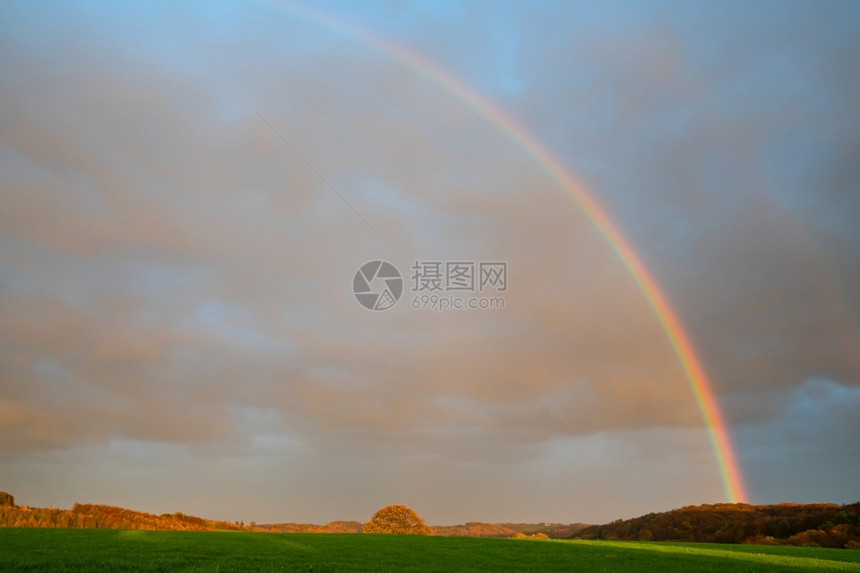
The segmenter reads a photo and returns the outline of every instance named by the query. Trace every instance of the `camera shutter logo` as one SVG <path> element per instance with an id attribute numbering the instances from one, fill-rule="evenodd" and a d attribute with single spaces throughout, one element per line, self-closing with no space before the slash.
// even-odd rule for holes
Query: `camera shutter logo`
<path id="1" fill-rule="evenodd" d="M 365 263 L 356 271 L 353 281 L 353 291 L 356 298 L 361 305 L 370 310 L 379 311 L 388 309 L 395 305 L 403 293 L 403 280 L 397 268 L 385 261 L 376 260 Z"/>

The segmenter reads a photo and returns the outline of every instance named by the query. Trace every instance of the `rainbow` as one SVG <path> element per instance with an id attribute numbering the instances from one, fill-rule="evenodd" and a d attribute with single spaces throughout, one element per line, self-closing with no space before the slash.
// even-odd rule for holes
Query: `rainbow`
<path id="1" fill-rule="evenodd" d="M 553 154 L 534 136 L 504 110 L 461 80 L 429 60 L 393 42 L 384 39 L 339 18 L 301 5 L 265 2 L 270 5 L 312 20 L 332 30 L 371 47 L 425 78 L 476 112 L 504 134 L 543 167 L 559 186 L 569 194 L 612 248 L 643 294 L 662 328 L 681 364 L 706 426 L 720 472 L 726 497 L 729 502 L 746 502 L 748 498 L 740 466 L 734 451 L 728 430 L 710 381 L 683 325 L 655 279 L 617 225 L 613 223 L 606 211 L 564 167 L 555 161 Z"/>

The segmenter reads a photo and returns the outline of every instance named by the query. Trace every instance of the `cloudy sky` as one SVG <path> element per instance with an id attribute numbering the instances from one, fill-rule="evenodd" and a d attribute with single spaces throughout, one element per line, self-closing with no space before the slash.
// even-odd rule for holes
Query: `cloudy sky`
<path id="1" fill-rule="evenodd" d="M 691 338 L 723 411 L 751 502 L 852 502 L 860 499 L 860 22 L 858 3 L 587 3 L 411 2 L 291 4 L 248 0 L 232 2 L 3 2 L 0 6 L 0 487 L 27 505 L 67 507 L 77 501 L 256 522 L 366 520 L 383 504 L 407 503 L 433 524 L 480 521 L 603 521 L 727 498 L 715 453 L 680 361 L 642 291 L 605 238 L 549 171 L 566 169 L 603 208 L 654 277 Z M 508 288 L 440 293 L 464 301 L 493 299 L 495 308 L 437 311 L 413 281 L 415 262 L 506 262 Z M 403 294 L 388 310 L 368 311 L 353 297 L 354 275 L 362 263 L 387 260 L 403 274 Z M 456 83 L 493 102 L 550 152 L 550 169 L 465 98 Z M 387 283 L 377 277 L 367 286 L 380 293 Z"/>

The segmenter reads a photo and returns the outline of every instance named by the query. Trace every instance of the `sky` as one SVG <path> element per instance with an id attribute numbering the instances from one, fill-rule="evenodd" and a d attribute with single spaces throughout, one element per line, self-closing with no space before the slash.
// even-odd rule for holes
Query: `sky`
<path id="1" fill-rule="evenodd" d="M 855 2 L 320 2 L 313 5 L 247 0 L 232 2 L 3 2 L 0 6 L 0 488 L 31 507 L 95 503 L 248 522 L 365 521 L 384 504 L 405 503 L 434 525 L 473 521 L 599 523 L 688 505 L 729 501 L 718 456 L 682 361 L 641 285 L 602 230 L 553 174 L 566 173 L 600 208 L 660 289 L 706 373 L 751 504 L 860 500 L 860 63 L 860 5 Z M 391 308 L 370 310 L 352 292 L 358 287 L 398 298 Z M 356 280 L 360 267 L 371 261 L 390 262 L 402 279 L 369 276 Z M 504 282 L 480 279 L 492 264 L 504 263 Z"/>

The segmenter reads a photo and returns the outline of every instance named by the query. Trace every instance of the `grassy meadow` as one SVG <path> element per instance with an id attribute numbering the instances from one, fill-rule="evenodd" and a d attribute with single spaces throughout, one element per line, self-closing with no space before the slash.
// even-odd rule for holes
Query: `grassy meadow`
<path id="1" fill-rule="evenodd" d="M 236 532 L 198 532 L 65 529 L 0 528 L 0 571 L 316 571 L 601 571 L 860 571 L 860 551 L 801 547 L 593 541 L 487 539 L 472 538 L 336 534 L 279 534 Z"/>

